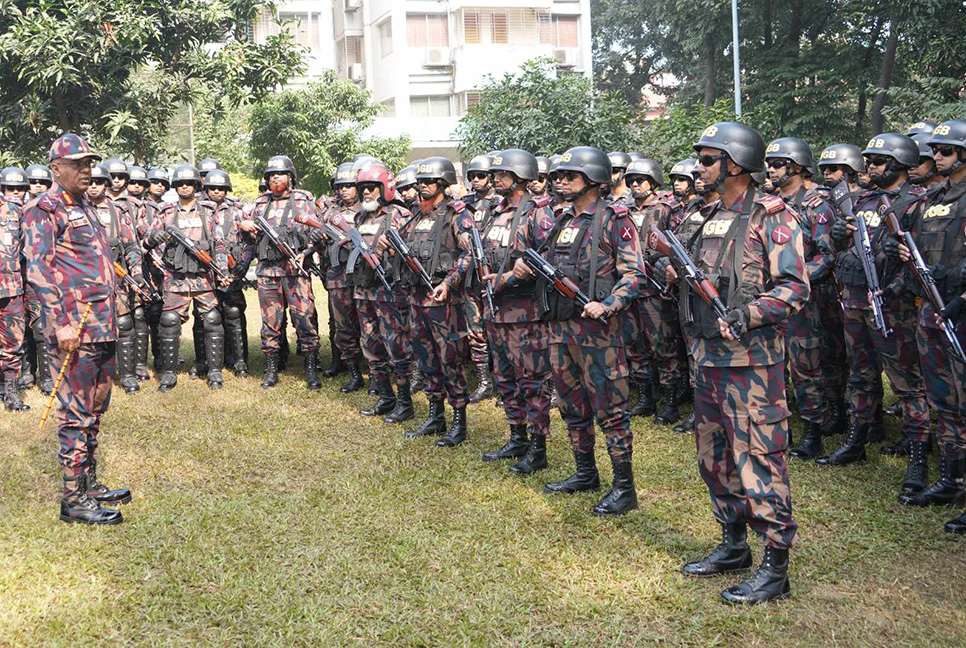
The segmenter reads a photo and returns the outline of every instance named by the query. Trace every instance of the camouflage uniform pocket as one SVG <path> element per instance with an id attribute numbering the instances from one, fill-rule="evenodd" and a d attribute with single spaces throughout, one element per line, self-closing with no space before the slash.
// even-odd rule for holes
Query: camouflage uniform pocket
<path id="1" fill-rule="evenodd" d="M 754 409 L 749 413 L 752 424 L 749 436 L 749 449 L 752 454 L 761 455 L 783 452 L 787 448 L 788 442 L 788 424 L 783 424 L 790 416 L 790 412 L 784 404 L 778 405 L 765 405 Z"/>

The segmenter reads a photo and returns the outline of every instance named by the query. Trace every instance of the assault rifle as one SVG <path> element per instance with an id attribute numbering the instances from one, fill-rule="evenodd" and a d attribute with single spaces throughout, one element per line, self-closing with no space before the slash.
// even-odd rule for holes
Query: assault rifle
<path id="1" fill-rule="evenodd" d="M 531 270 L 553 286 L 556 291 L 565 297 L 573 300 L 583 309 L 591 300 L 571 279 L 550 263 L 532 248 L 528 248 L 524 253 L 522 259 Z M 603 315 L 597 319 L 601 324 L 606 325 L 608 320 Z"/>
<path id="2" fill-rule="evenodd" d="M 479 231 L 473 226 L 470 235 L 471 251 L 478 279 L 483 285 L 483 294 L 491 313 L 497 313 L 493 300 L 493 288 L 491 282 L 483 278 L 491 272 L 486 263 L 484 250 Z"/>
<path id="3" fill-rule="evenodd" d="M 365 241 L 361 233 L 355 226 L 348 230 L 347 235 L 349 242 L 352 246 L 353 250 L 350 254 L 347 263 L 347 272 L 350 272 L 359 256 L 361 256 L 375 273 L 387 291 L 391 291 L 392 289 L 387 277 L 386 273 L 375 252 Z"/>
<path id="4" fill-rule="evenodd" d="M 232 280 L 231 275 L 221 268 L 216 265 L 210 253 L 198 247 L 196 243 L 185 235 L 181 230 L 175 227 L 168 225 L 164 229 L 177 243 L 183 247 L 197 260 L 215 274 L 218 279 L 224 281 L 228 281 Z"/>
<path id="5" fill-rule="evenodd" d="M 300 276 L 311 280 L 311 274 L 297 260 L 297 254 L 291 246 L 285 241 L 282 238 L 278 231 L 268 221 L 263 214 L 257 214 L 254 218 L 254 223 L 283 255 L 297 270 Z"/>
<path id="6" fill-rule="evenodd" d="M 391 247 L 403 260 L 407 266 L 420 280 L 427 289 L 432 292 L 434 288 L 430 277 L 415 254 L 395 228 L 390 228 L 386 230 L 386 235 Z"/>
<path id="7" fill-rule="evenodd" d="M 119 262 L 115 261 L 114 266 L 116 274 L 125 286 L 134 291 L 137 295 L 144 303 L 148 303 L 162 300 L 161 295 L 151 290 L 146 286 L 136 281 L 124 267 Z"/>

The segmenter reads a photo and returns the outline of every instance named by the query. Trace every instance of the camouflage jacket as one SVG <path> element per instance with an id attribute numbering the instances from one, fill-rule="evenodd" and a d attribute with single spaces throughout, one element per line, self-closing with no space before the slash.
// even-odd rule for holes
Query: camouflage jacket
<path id="1" fill-rule="evenodd" d="M 221 233 L 210 216 L 200 209 L 200 201 L 196 200 L 190 208 L 185 209 L 180 203 L 176 204 L 165 203 L 152 226 L 151 234 L 170 226 L 177 227 L 202 250 L 210 253 L 215 264 L 223 270 L 227 270 L 227 257 Z M 177 293 L 200 292 L 212 291 L 215 287 L 213 273 L 197 260 L 174 239 L 169 239 L 162 247 L 161 254 L 166 272 L 165 277 L 165 291 Z M 194 268 L 187 272 L 181 268 Z"/>
<path id="2" fill-rule="evenodd" d="M 471 255 L 461 237 L 474 228 L 474 221 L 465 204 L 458 200 L 443 200 L 429 213 L 418 211 L 400 228 L 400 234 L 417 256 L 435 285 L 446 284 L 449 290 L 447 303 L 462 303 L 464 296 L 464 280 L 472 265 Z M 442 305 L 432 299 L 432 294 L 420 282 L 414 282 L 410 293 L 413 304 L 424 308 Z M 434 269 L 434 249 L 436 253 L 436 265 Z"/>
<path id="3" fill-rule="evenodd" d="M 263 216 L 289 245 L 296 254 L 306 251 L 310 247 L 311 239 L 308 226 L 295 222 L 295 218 L 300 215 L 317 218 L 318 214 L 314 197 L 308 192 L 299 189 L 295 189 L 281 196 L 276 196 L 271 192 L 266 192 L 259 197 L 251 213 L 246 215 L 245 219 L 254 220 L 258 215 Z M 258 231 L 254 236 L 246 235 L 247 246 L 241 265 L 246 266 L 250 263 L 253 255 L 259 259 L 256 273 L 258 277 L 298 276 L 299 271 L 293 262 L 286 258 L 264 233 Z"/>
<path id="4" fill-rule="evenodd" d="M 317 202 L 321 221 L 331 223 L 341 229 L 344 224 L 356 225 L 362 205 L 357 201 L 350 205 L 346 205 L 339 200 L 334 198 L 322 197 Z M 326 278 L 324 284 L 326 290 L 345 288 L 349 286 L 344 265 L 334 264 L 330 260 L 333 255 L 329 247 L 336 244 L 330 242 L 319 250 L 319 254 L 322 260 Z"/>
<path id="5" fill-rule="evenodd" d="M 22 204 L 19 199 L 9 198 L 0 198 L 0 298 L 8 298 L 23 294 L 24 290 L 22 258 L 23 245 Z"/>
<path id="6" fill-rule="evenodd" d="M 794 194 L 782 197 L 786 204 L 797 218 L 802 229 L 806 268 L 811 284 L 816 284 L 830 277 L 834 264 L 834 255 L 830 235 L 830 231 L 836 217 L 835 211 L 824 192 L 820 191 L 817 187 L 807 188 L 803 186 Z"/>
<path id="7" fill-rule="evenodd" d="M 376 255 L 388 277 L 393 289 L 388 292 L 371 267 L 361 255 L 356 256 L 353 262 L 352 272 L 349 276 L 351 282 L 354 286 L 354 298 L 367 301 L 388 302 L 405 301 L 406 292 L 401 282 L 392 283 L 399 274 L 399 260 L 387 254 L 380 256 L 376 250 L 378 240 L 390 227 L 398 230 L 402 223 L 406 222 L 411 216 L 409 211 L 391 203 L 387 206 L 381 206 L 377 212 L 359 211 L 356 215 L 357 221 L 355 225 L 364 240 Z M 342 231 L 347 231 L 350 226 L 339 214 L 334 214 L 332 223 Z M 344 254 L 340 255 L 347 263 L 352 250 L 351 243 L 347 243 L 341 247 Z"/>

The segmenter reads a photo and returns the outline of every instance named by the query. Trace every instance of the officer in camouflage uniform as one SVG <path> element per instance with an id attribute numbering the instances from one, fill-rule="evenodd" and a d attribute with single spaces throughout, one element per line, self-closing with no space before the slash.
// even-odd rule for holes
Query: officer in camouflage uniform
<path id="1" fill-rule="evenodd" d="M 116 342 L 114 269 L 105 231 L 98 225 L 95 210 L 86 197 L 92 163 L 100 159 L 78 135 L 68 133 L 53 143 L 49 156 L 55 183 L 51 190 L 30 201 L 24 208 L 24 252 L 28 278 L 42 304 L 42 325 L 51 365 L 61 367 L 70 352 L 70 359 L 57 393 L 60 404 L 58 413 L 60 450 L 59 458 L 65 484 L 60 516 L 63 521 L 93 524 L 118 524 L 123 520 L 120 511 L 101 508 L 101 504 L 120 504 L 132 501 L 128 489 L 111 490 L 98 480 L 96 453 L 101 418 L 108 408 L 115 369 L 114 359 Z"/>
<path id="2" fill-rule="evenodd" d="M 478 386 L 469 396 L 469 403 L 475 403 L 492 398 L 494 394 L 494 384 L 489 370 L 490 358 L 490 351 L 483 321 L 483 307 L 477 278 L 472 273 L 468 280 L 464 303 L 469 331 L 468 339 L 471 359 L 474 363 Z M 499 200 L 499 196 L 494 192 L 491 174 L 493 155 L 499 152 L 493 152 L 488 154 L 474 157 L 467 166 L 466 175 L 472 191 L 461 199 L 473 215 L 475 227 L 482 231 L 487 225 L 486 219 L 491 209 Z"/>
<path id="3" fill-rule="evenodd" d="M 538 278 L 535 295 L 547 308 L 546 317 L 550 322 L 550 357 L 560 412 L 567 427 L 575 457 L 576 472 L 566 480 L 545 485 L 546 493 L 571 493 L 599 490 L 600 482 L 594 454 L 594 416 L 605 434 L 614 474 L 612 488 L 593 509 L 594 515 L 620 515 L 638 507 L 632 467 L 633 436 L 627 411 L 628 369 L 621 312 L 638 295 L 645 276 L 639 241 L 627 207 L 606 201 L 600 193 L 611 181 L 611 161 L 605 153 L 593 147 L 575 147 L 563 154 L 556 172 L 561 176 L 560 192 L 570 204 L 548 231 L 542 225 L 530 235 L 537 239 L 535 249 L 584 291 L 590 301 L 581 310 L 574 301 L 562 296 Z M 532 273 L 521 258 L 513 267 L 517 280 L 529 279 Z"/>
<path id="4" fill-rule="evenodd" d="M 105 230 L 113 261 L 122 266 L 136 282 L 143 285 L 141 248 L 135 232 L 132 215 L 128 210 L 129 203 L 112 199 L 107 192 L 112 180 L 105 163 L 92 168 L 91 184 L 87 191 L 87 197 L 95 209 L 99 225 Z M 140 386 L 135 373 L 136 353 L 135 311 L 144 310 L 133 291 L 119 281 L 116 285 L 115 297 L 117 333 L 117 371 L 121 386 L 127 394 L 138 393 Z"/>
<path id="5" fill-rule="evenodd" d="M 160 319 L 163 311 L 163 298 L 165 269 L 159 250 L 147 248 L 146 241 L 163 205 L 161 197 L 171 186 L 167 171 L 162 168 L 154 168 L 147 173 L 149 186 L 143 200 L 144 210 L 141 220 L 134 224 L 141 242 L 144 262 L 143 275 L 148 284 L 156 294 L 161 294 L 162 298 L 145 305 L 145 312 L 154 364 L 154 368 L 157 373 L 161 372 L 162 357 L 159 336 Z M 146 352 L 143 357 L 146 363 Z"/>
<path id="6" fill-rule="evenodd" d="M 887 201 L 905 227 L 924 194 L 922 189 L 908 182 L 908 169 L 918 165 L 919 147 L 910 137 L 897 133 L 884 133 L 873 137 L 863 152 L 871 180 L 876 189 L 859 194 L 853 212 L 864 217 L 875 257 L 879 282 L 881 286 L 885 324 L 893 333 L 887 336 L 875 328 L 868 296 L 868 286 L 861 261 L 855 250 L 852 237 L 855 227 L 843 219 L 836 220 L 831 232 L 836 254 L 836 276 L 844 309 L 845 335 L 850 367 L 849 381 L 852 416 L 848 434 L 843 444 L 828 456 L 817 460 L 818 465 L 843 465 L 865 460 L 865 448 L 876 413 L 882 409 L 881 373 L 884 368 L 902 405 L 904 434 L 912 441 L 926 443 L 929 439 L 929 416 L 915 340 L 915 305 L 912 293 L 902 294 L 898 263 L 888 260 L 883 245 L 888 232 L 884 215 Z M 902 492 L 918 492 L 926 486 L 926 475 L 910 471 Z"/>
<path id="7" fill-rule="evenodd" d="M 187 319 L 192 304 L 203 320 L 206 340 L 207 384 L 211 389 L 220 389 L 223 385 L 223 364 L 224 342 L 222 322 L 214 290 L 227 288 L 229 281 L 215 279 L 214 273 L 172 237 L 168 230 L 177 228 L 201 250 L 210 254 L 216 266 L 227 274 L 227 257 L 221 231 L 207 213 L 201 209 L 195 194 L 201 189 L 201 178 L 196 168 L 189 165 L 182 165 L 175 168 L 172 185 L 178 194 L 178 204 L 164 204 L 144 243 L 149 250 L 160 249 L 166 273 L 163 309 L 159 325 L 159 340 L 162 358 L 162 374 L 158 390 L 165 393 L 177 385 L 178 354 L 182 325 Z"/>
<path id="8" fill-rule="evenodd" d="M 629 207 L 633 202 L 633 198 L 625 180 L 625 173 L 628 166 L 632 161 L 630 154 L 622 152 L 612 152 L 607 155 L 611 163 L 611 182 L 606 196 L 609 201 L 620 201 Z"/>
<path id="9" fill-rule="evenodd" d="M 19 412 L 31 409 L 22 400 L 18 392 L 18 379 L 20 375 L 25 333 L 24 282 L 22 258 L 23 239 L 22 210 L 23 204 L 22 200 L 26 192 L 27 172 L 17 167 L 9 167 L 0 171 L 0 188 L 3 194 L 0 198 L 0 267 L 0 370 L 3 380 L 3 399 L 5 410 Z"/>
<path id="10" fill-rule="evenodd" d="M 729 604 L 752 604 L 789 596 L 788 552 L 795 539 L 797 525 L 792 516 L 789 481 L 784 453 L 788 443 L 790 414 L 785 398 L 783 322 L 805 304 L 810 294 L 800 225 L 781 199 L 758 191 L 749 173 L 762 171 L 765 145 L 758 131 L 734 122 L 719 122 L 707 128 L 695 145 L 702 181 L 715 184 L 722 198 L 707 208 L 706 217 L 693 243 L 692 258 L 716 288 L 727 308 L 726 319 L 719 319 L 683 281 L 680 299 L 682 320 L 688 328 L 696 370 L 695 408 L 697 453 L 700 472 L 710 491 L 713 511 L 723 530 L 723 540 L 706 558 L 683 566 L 685 575 L 708 576 L 747 570 L 753 560 L 746 539 L 746 525 L 750 523 L 765 545 L 763 560 L 751 578 L 722 592 L 722 599 Z M 668 281 L 677 280 L 678 273 L 672 265 L 665 274 Z"/>
<path id="11" fill-rule="evenodd" d="M 399 170 L 396 175 L 395 182 L 396 192 L 406 207 L 410 212 L 415 211 L 418 207 L 419 196 L 418 187 L 416 180 L 416 164 L 411 164 Z"/>
<path id="12" fill-rule="evenodd" d="M 928 144 L 936 124 L 930 121 L 922 121 L 912 125 L 906 134 L 914 140 L 919 147 L 919 165 L 909 169 L 909 182 L 927 188 L 931 185 L 944 181 L 935 164 L 933 149 Z"/>
<path id="13" fill-rule="evenodd" d="M 460 243 L 460 237 L 473 229 L 473 217 L 460 200 L 446 201 L 446 188 L 458 182 L 452 162 L 442 156 L 423 159 L 417 168 L 417 178 L 421 198 L 419 210 L 400 230 L 401 235 L 419 259 L 435 286 L 430 292 L 409 269 L 402 271 L 403 282 L 410 287 L 410 296 L 414 353 L 425 381 L 425 392 L 429 400 L 429 415 L 417 428 L 404 433 L 409 437 L 446 434 L 437 443 L 437 447 L 453 447 L 463 442 L 467 435 L 466 406 L 468 402 L 468 392 L 463 370 L 466 356 L 468 330 L 463 302 L 465 279 L 471 265 L 470 256 Z M 444 393 L 454 411 L 452 423 L 447 431 L 443 403 Z M 389 247 L 388 238 L 380 236 L 379 251 L 384 253 Z"/>
<path id="14" fill-rule="evenodd" d="M 786 357 L 795 391 L 796 403 L 803 421 L 803 439 L 788 455 L 793 458 L 808 460 L 823 454 L 822 440 L 823 426 L 828 425 L 829 409 L 826 399 L 827 388 L 823 366 L 821 309 L 817 297 L 819 287 L 823 282 L 832 281 L 834 256 L 832 252 L 829 231 L 835 218 L 834 210 L 815 184 L 810 179 L 808 170 L 813 164 L 812 150 L 807 143 L 797 138 L 785 137 L 774 140 L 767 145 L 765 157 L 769 179 L 776 190 L 776 194 L 786 203 L 791 214 L 796 217 L 802 231 L 806 269 L 812 290 L 809 300 L 797 312 L 790 316 L 785 324 Z"/>
<path id="15" fill-rule="evenodd" d="M 494 354 L 494 375 L 510 428 L 510 439 L 501 449 L 483 453 L 483 460 L 521 459 L 509 468 L 515 474 L 528 475 L 547 467 L 546 438 L 549 433 L 550 411 L 547 383 L 551 370 L 548 344 L 549 330 L 533 297 L 534 281 L 518 281 L 512 274 L 514 262 L 526 248 L 537 245 L 535 230 L 550 231 L 555 219 L 546 196 L 535 197 L 527 190 L 539 176 L 538 160 L 529 152 L 518 149 L 508 149 L 494 156 L 491 170 L 495 192 L 501 197 L 484 219 L 487 224 L 481 235 L 490 276 L 483 278 L 492 286 L 495 313 L 484 302 L 487 336 Z"/>
<path id="16" fill-rule="evenodd" d="M 304 356 L 306 385 L 310 391 L 322 388 L 318 374 L 318 356 L 319 340 L 316 321 L 312 318 L 316 311 L 311 279 L 301 276 L 297 264 L 303 262 L 301 256 L 296 260 L 288 259 L 256 225 L 253 218 L 261 214 L 298 256 L 319 240 L 317 231 L 295 221 L 301 216 L 317 218 L 315 199 L 309 192 L 296 188 L 297 174 L 291 160 L 285 155 L 269 158 L 263 177 L 268 181 L 269 191 L 260 196 L 248 218 L 240 222 L 239 227 L 251 237 L 253 244 L 247 245 L 241 264 L 241 268 L 246 268 L 254 257 L 258 258 L 257 276 L 259 302 L 262 316 L 261 345 L 266 358 L 266 371 L 261 387 L 267 389 L 278 384 L 280 341 L 286 308 L 290 315 Z"/>

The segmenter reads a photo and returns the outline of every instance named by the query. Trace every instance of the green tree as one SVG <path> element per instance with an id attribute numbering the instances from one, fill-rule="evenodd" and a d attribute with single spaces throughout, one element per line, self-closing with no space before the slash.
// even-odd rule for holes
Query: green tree
<path id="1" fill-rule="evenodd" d="M 298 170 L 301 186 L 317 194 L 327 192 L 331 187 L 331 177 L 339 164 L 360 153 L 368 153 L 382 160 L 393 170 L 403 166 L 410 144 L 408 137 L 390 138 L 365 138 L 362 133 L 373 121 L 378 109 L 372 105 L 369 92 L 358 88 L 351 81 L 338 79 L 333 71 L 327 71 L 320 81 L 311 83 L 304 88 L 286 91 L 267 97 L 253 106 L 249 120 L 251 130 L 250 153 L 260 166 L 272 155 L 284 154 L 290 157 Z"/>

